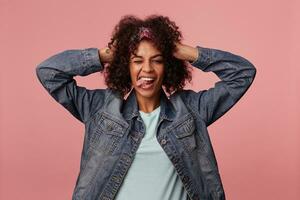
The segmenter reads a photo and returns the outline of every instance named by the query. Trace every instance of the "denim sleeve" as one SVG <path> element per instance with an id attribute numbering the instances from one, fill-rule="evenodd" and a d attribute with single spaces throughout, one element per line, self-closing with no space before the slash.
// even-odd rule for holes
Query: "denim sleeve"
<path id="1" fill-rule="evenodd" d="M 88 120 L 95 110 L 99 108 L 104 102 L 106 89 L 98 89 L 90 90 L 84 87 L 77 85 L 76 81 L 73 77 L 77 75 L 81 76 L 85 76 L 95 72 L 102 71 L 104 68 L 101 62 L 97 48 L 88 48 L 84 49 L 76 49 L 66 50 L 58 53 L 41 62 L 36 68 L 36 74 L 41 84 L 54 99 L 71 113 L 75 117 L 80 121 L 85 123 Z"/>
<path id="2" fill-rule="evenodd" d="M 214 87 L 196 92 L 188 89 L 188 95 L 192 103 L 207 126 L 208 126 L 225 114 L 232 106 L 238 102 L 248 89 L 254 80 L 256 73 L 256 69 L 252 63 L 246 59 L 238 55 L 222 50 L 197 46 L 198 52 L 198 56 L 196 60 L 189 63 L 193 66 L 205 72 L 213 72 L 221 79 L 215 83 Z"/>

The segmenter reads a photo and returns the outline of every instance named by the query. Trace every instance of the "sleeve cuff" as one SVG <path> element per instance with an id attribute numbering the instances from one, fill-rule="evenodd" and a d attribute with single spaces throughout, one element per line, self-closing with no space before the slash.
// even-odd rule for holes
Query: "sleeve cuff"
<path id="1" fill-rule="evenodd" d="M 83 65 L 90 69 L 92 72 L 101 71 L 105 68 L 104 67 L 100 60 L 99 52 L 98 48 L 85 48 L 87 49 L 83 49 L 84 61 Z"/>
<path id="2" fill-rule="evenodd" d="M 192 62 L 189 61 L 190 64 L 202 70 L 203 70 L 209 65 L 210 61 L 211 51 L 210 53 L 210 48 L 207 48 L 200 46 L 197 45 L 196 47 L 198 50 L 198 56 L 196 60 Z"/>

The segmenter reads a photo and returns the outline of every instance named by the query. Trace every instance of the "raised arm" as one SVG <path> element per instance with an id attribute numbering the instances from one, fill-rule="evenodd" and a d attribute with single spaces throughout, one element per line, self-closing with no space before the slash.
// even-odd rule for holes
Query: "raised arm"
<path id="1" fill-rule="evenodd" d="M 187 90 L 183 98 L 187 98 L 190 103 L 208 126 L 214 122 L 227 112 L 232 106 L 238 102 L 248 89 L 254 80 L 256 73 L 256 69 L 252 63 L 246 59 L 238 55 L 225 51 L 217 49 L 201 47 L 202 46 L 196 46 L 198 57 L 193 61 L 188 61 L 191 65 L 205 72 L 214 72 L 221 80 L 215 83 L 214 87 L 196 92 L 192 90 Z"/>
<path id="2" fill-rule="evenodd" d="M 105 89 L 100 89 L 90 90 L 84 87 L 78 86 L 75 79 L 73 77 L 77 75 L 81 76 L 85 76 L 95 72 L 103 71 L 104 67 L 103 64 L 100 60 L 100 51 L 96 48 L 88 48 L 86 49 L 78 49 L 66 50 L 50 57 L 39 64 L 36 68 L 36 73 L 39 80 L 42 85 L 55 100 L 64 107 L 75 117 L 82 122 L 86 122 L 92 115 L 96 111 L 103 105 L 107 90 Z"/>

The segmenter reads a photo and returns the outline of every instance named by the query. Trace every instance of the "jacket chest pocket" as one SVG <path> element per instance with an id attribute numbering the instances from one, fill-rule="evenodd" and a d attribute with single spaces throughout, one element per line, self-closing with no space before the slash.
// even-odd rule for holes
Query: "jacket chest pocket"
<path id="1" fill-rule="evenodd" d="M 174 128 L 174 132 L 175 136 L 180 144 L 182 144 L 184 148 L 187 152 L 191 152 L 195 149 L 197 145 L 196 146 L 195 130 L 195 126 L 193 118 L 189 118 Z"/>
<path id="2" fill-rule="evenodd" d="M 96 120 L 95 124 L 95 128 L 94 126 L 92 133 L 91 131 L 90 143 L 90 147 L 94 150 L 109 154 L 112 154 L 116 149 L 119 145 L 121 139 L 124 134 L 125 130 L 125 128 L 120 124 L 111 118 L 105 115 L 100 115 L 102 116 Z"/>

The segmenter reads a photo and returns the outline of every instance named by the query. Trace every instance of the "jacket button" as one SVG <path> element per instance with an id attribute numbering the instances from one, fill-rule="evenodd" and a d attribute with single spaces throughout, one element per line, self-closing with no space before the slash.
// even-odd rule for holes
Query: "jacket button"
<path id="1" fill-rule="evenodd" d="M 108 129 L 109 131 L 113 130 L 112 126 L 110 125 L 108 125 Z"/>
<path id="2" fill-rule="evenodd" d="M 112 177 L 112 178 L 116 183 L 120 183 L 120 178 L 115 176 Z"/>
<path id="3" fill-rule="evenodd" d="M 124 156 L 125 161 L 129 163 L 131 160 L 130 156 Z"/>
<path id="4" fill-rule="evenodd" d="M 122 183 L 121 182 L 120 178 L 116 178 L 116 182 L 118 183 Z"/>
<path id="5" fill-rule="evenodd" d="M 189 181 L 189 177 L 188 176 L 184 176 L 183 179 L 183 181 Z"/>
<path id="6" fill-rule="evenodd" d="M 167 141 L 166 139 L 162 139 L 161 142 L 162 145 L 164 145 L 168 142 Z"/>

